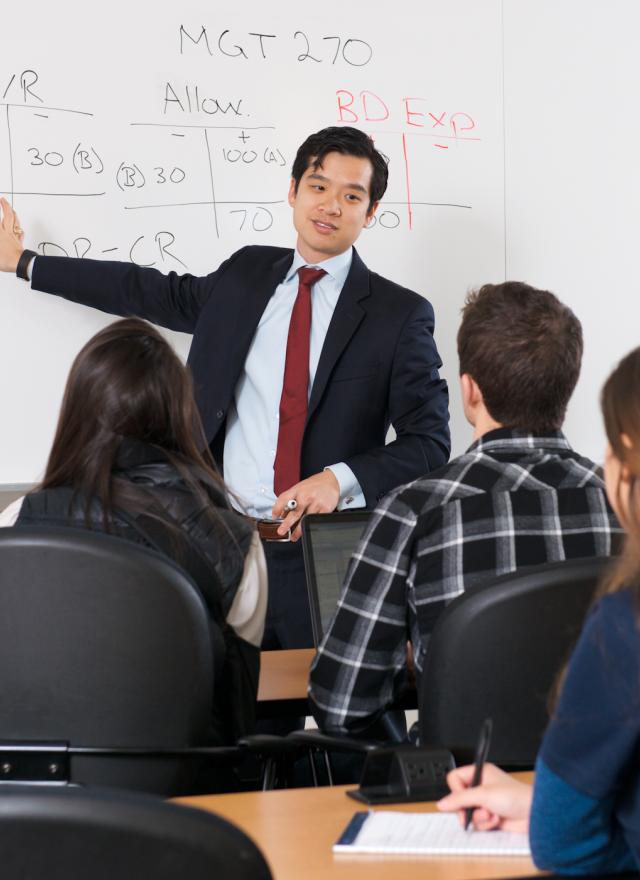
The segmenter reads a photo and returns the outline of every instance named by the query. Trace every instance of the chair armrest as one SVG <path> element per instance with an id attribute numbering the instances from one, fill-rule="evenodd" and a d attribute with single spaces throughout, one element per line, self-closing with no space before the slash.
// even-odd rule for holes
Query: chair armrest
<path id="1" fill-rule="evenodd" d="M 346 753 L 366 753 L 381 747 L 381 743 L 375 741 L 352 738 L 346 736 L 330 735 L 317 730 L 311 729 L 291 732 L 286 738 L 301 747 L 321 749 Z"/>
<path id="2" fill-rule="evenodd" d="M 247 750 L 253 754 L 264 757 L 276 757 L 284 755 L 293 755 L 302 751 L 303 745 L 297 743 L 289 737 L 264 734 L 254 734 L 238 740 L 237 746 Z"/>

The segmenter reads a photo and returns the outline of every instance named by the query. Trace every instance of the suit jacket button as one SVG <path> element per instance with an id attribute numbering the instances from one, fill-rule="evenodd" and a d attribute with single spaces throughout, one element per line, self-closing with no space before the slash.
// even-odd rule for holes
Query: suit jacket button
<path id="1" fill-rule="evenodd" d="M 216 416 L 218 419 L 222 419 L 224 415 L 224 411 L 221 409 L 216 412 Z"/>

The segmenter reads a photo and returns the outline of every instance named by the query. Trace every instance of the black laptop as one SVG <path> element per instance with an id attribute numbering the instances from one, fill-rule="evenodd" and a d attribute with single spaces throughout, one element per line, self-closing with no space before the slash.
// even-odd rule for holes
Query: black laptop
<path id="1" fill-rule="evenodd" d="M 351 555 L 356 548 L 370 516 L 370 511 L 362 510 L 327 514 L 309 514 L 302 519 L 302 540 L 306 578 L 314 640 L 316 648 L 322 639 L 336 608 Z"/>

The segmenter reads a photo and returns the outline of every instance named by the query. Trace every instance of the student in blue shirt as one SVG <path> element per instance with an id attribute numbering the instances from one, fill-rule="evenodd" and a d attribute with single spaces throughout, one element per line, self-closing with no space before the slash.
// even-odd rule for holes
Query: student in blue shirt
<path id="1" fill-rule="evenodd" d="M 640 347 L 623 359 L 606 382 L 602 394 L 602 407 L 608 442 L 605 465 L 605 479 L 608 497 L 626 533 L 626 549 L 603 585 L 569 663 L 558 701 L 538 755 L 534 788 L 514 780 L 493 765 L 485 766 L 481 786 L 470 788 L 473 767 L 462 767 L 449 774 L 451 793 L 438 804 L 445 811 L 474 807 L 473 820 L 476 829 L 529 830 L 533 858 L 538 868 L 574 875 L 638 870 L 640 863 L 640 392 Z"/>

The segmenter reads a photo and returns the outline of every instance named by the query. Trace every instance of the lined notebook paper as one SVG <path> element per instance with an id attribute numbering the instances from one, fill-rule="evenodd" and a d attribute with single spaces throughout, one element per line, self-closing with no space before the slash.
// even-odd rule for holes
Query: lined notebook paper
<path id="1" fill-rule="evenodd" d="M 374 813 L 360 812 L 355 814 L 340 838 L 333 847 L 335 853 L 375 853 L 445 855 L 530 856 L 528 835 L 499 831 L 482 832 L 463 829 L 456 815 L 450 814 L 379 811 Z"/>

